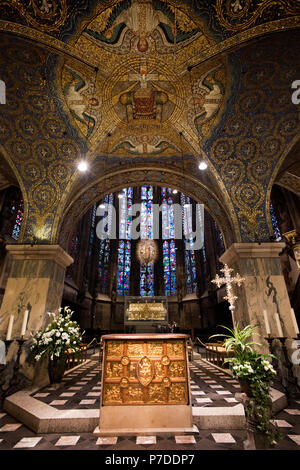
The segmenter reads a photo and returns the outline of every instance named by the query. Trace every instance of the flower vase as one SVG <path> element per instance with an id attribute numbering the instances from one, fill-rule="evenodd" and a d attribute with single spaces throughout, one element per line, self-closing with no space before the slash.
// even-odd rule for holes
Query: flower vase
<path id="1" fill-rule="evenodd" d="M 66 365 L 64 357 L 54 357 L 53 360 L 49 359 L 48 368 L 48 373 L 51 385 L 53 383 L 60 383 L 63 377 L 65 370 Z"/>
<path id="2" fill-rule="evenodd" d="M 253 397 L 253 393 L 250 382 L 244 380 L 238 379 L 240 386 L 242 392 L 245 393 L 249 398 Z"/>

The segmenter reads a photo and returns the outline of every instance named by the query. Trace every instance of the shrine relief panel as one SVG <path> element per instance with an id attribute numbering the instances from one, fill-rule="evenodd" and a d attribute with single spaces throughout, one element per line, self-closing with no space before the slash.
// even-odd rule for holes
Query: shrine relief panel
<path id="1" fill-rule="evenodd" d="M 104 362 L 103 389 L 102 405 L 151 404 L 189 404 L 189 398 L 187 386 L 187 368 L 185 344 L 184 340 L 161 341 L 141 340 L 121 340 L 117 341 L 107 340 Z"/>

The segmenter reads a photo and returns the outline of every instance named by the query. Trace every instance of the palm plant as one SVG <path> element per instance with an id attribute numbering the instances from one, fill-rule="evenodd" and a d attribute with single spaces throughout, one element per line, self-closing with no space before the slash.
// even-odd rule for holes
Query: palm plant
<path id="1" fill-rule="evenodd" d="M 238 362 L 242 362 L 246 361 L 249 355 L 253 353 L 252 345 L 260 346 L 262 345 L 258 343 L 253 341 L 247 341 L 254 333 L 257 327 L 256 326 L 248 325 L 244 329 L 240 329 L 237 323 L 232 329 L 223 325 L 222 327 L 230 332 L 230 335 L 226 334 L 218 334 L 212 335 L 209 339 L 217 337 L 222 337 L 226 338 L 223 345 L 227 353 L 232 350 L 234 356 Z M 231 359 L 227 359 L 228 362 Z"/>
<path id="2" fill-rule="evenodd" d="M 224 326 L 221 327 L 225 329 L 231 334 L 215 334 L 209 338 L 221 337 L 225 338 L 223 345 L 227 353 L 232 352 L 232 357 L 225 358 L 225 362 L 229 362 L 232 371 L 232 375 L 239 380 L 242 390 L 251 398 L 245 408 L 246 414 L 249 421 L 253 423 L 256 429 L 265 435 L 271 444 L 277 443 L 281 436 L 278 427 L 273 424 L 274 418 L 272 410 L 272 402 L 270 396 L 270 383 L 274 379 L 276 372 L 268 359 L 276 357 L 270 354 L 262 355 L 252 347 L 262 345 L 248 339 L 254 334 L 257 327 L 252 325 L 248 325 L 240 330 L 237 323 L 232 329 Z"/>

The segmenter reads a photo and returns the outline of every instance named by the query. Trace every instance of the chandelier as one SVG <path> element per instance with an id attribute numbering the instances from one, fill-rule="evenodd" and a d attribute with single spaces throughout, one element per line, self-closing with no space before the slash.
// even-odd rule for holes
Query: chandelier
<path id="1" fill-rule="evenodd" d="M 137 257 L 141 264 L 145 265 L 149 265 L 154 264 L 157 258 L 158 254 L 158 250 L 157 245 L 155 241 L 151 239 L 143 239 L 138 242 L 137 247 Z"/>

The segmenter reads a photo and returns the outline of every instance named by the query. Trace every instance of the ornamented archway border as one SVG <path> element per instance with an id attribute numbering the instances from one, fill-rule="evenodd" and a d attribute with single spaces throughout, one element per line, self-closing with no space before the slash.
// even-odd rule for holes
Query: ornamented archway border
<path id="1" fill-rule="evenodd" d="M 9 155 L 3 146 L 3 145 L 0 144 L 0 157 L 3 157 L 7 164 L 10 168 L 14 175 L 18 183 L 22 196 L 24 203 L 24 212 L 23 219 L 20 231 L 20 239 L 22 236 L 25 228 L 26 222 L 28 215 L 29 204 L 28 199 L 28 195 L 24 185 L 24 183 L 14 163 Z"/>
<path id="2" fill-rule="evenodd" d="M 189 196 L 197 202 L 204 204 L 205 208 L 216 221 L 222 233 L 226 247 L 228 247 L 234 242 L 240 240 L 239 231 L 233 213 L 229 215 L 218 198 L 205 186 L 195 179 L 188 176 L 184 176 L 177 172 L 166 169 L 148 168 L 130 168 L 117 173 L 106 175 L 97 179 L 83 189 L 61 215 L 59 221 L 57 221 L 57 237 L 56 242 L 67 251 L 70 239 L 77 223 L 92 205 L 96 203 L 100 200 L 107 194 L 116 192 L 125 187 L 132 186 L 150 185 L 157 186 L 164 186 L 175 188 Z"/>
<path id="3" fill-rule="evenodd" d="M 281 167 L 286 159 L 290 154 L 298 143 L 300 143 L 300 136 L 296 135 L 285 149 L 278 161 L 274 170 L 267 189 L 266 196 L 266 214 L 270 203 L 272 187 L 277 182 L 276 180 Z M 272 226 L 271 218 L 269 218 L 268 223 L 270 230 Z M 294 188 L 288 187 L 289 190 L 295 192 L 296 195 L 298 193 L 292 189 Z M 280 184 L 279 181 L 278 184 Z"/>
<path id="4" fill-rule="evenodd" d="M 200 65 L 201 63 L 213 58 L 220 54 L 231 52 L 236 48 L 244 45 L 252 39 L 258 38 L 274 32 L 281 32 L 287 30 L 300 28 L 300 16 L 296 16 L 277 20 L 259 25 L 245 31 L 240 32 L 233 36 L 218 43 L 190 59 L 186 65 L 194 67 Z M 33 40 L 40 43 L 39 46 L 43 46 L 59 54 L 70 56 L 74 59 L 86 64 L 87 66 L 92 68 L 99 67 L 99 63 L 93 62 L 92 58 L 88 58 L 77 48 L 72 45 L 59 40 L 45 33 L 33 28 L 8 21 L 0 20 L 0 32 L 9 33 L 26 39 Z"/>

